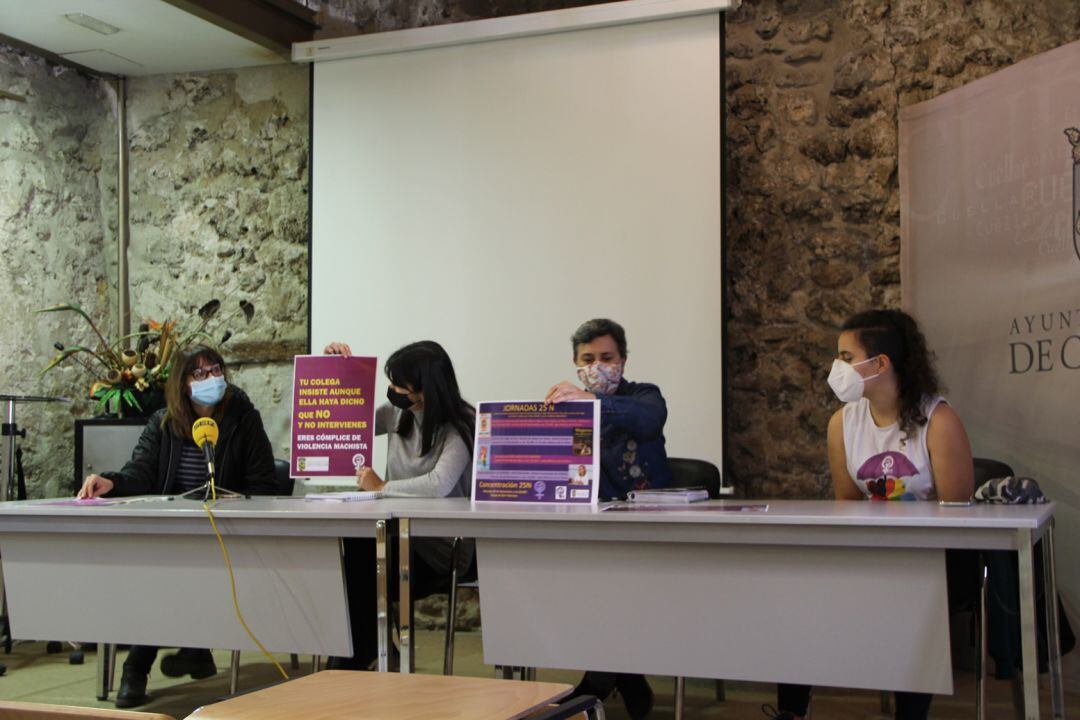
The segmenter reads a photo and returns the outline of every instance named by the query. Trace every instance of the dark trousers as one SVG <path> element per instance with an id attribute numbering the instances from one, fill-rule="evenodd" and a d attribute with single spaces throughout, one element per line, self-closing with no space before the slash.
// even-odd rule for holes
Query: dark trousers
<path id="1" fill-rule="evenodd" d="M 134 645 L 130 647 L 129 653 L 123 667 L 125 671 L 133 671 L 143 675 L 148 675 L 156 658 L 159 648 L 155 646 Z"/>
<path id="2" fill-rule="evenodd" d="M 125 671 L 132 671 L 144 675 L 149 674 L 160 648 L 155 646 L 132 645 L 124 665 Z M 189 659 L 206 660 L 212 662 L 212 655 L 209 649 L 179 648 L 178 655 L 185 656 Z"/>
<path id="3" fill-rule="evenodd" d="M 343 540 L 345 577 L 355 665 L 363 667 L 375 660 L 378 654 L 377 629 L 377 610 L 375 540 L 361 538 L 347 538 Z M 448 590 L 450 570 L 449 562 L 443 563 L 439 559 L 450 554 L 440 552 L 449 541 L 439 538 L 418 538 L 412 541 L 413 550 L 410 568 L 412 596 L 417 599 Z M 398 599 L 398 567 L 396 561 L 391 564 L 388 574 L 389 599 Z M 438 547 L 426 548 L 430 544 Z"/>
<path id="4" fill-rule="evenodd" d="M 946 574 L 949 606 L 950 612 L 968 606 L 973 606 L 976 601 L 980 586 L 977 570 L 977 552 L 968 550 L 947 550 L 946 555 Z M 897 691 L 895 695 L 896 703 L 896 720 L 926 720 L 933 696 L 929 694 Z M 782 712 L 790 712 L 797 716 L 804 716 L 808 709 L 811 691 L 811 686 L 790 684 L 778 684 L 777 701 L 777 709 Z"/>
<path id="5" fill-rule="evenodd" d="M 896 720 L 923 720 L 927 718 L 933 695 L 923 693 L 899 692 L 894 693 L 896 707 L 895 716 Z M 810 701 L 811 687 L 806 685 L 778 684 L 778 710 L 782 712 L 786 711 L 798 716 L 806 715 Z"/>
<path id="6" fill-rule="evenodd" d="M 648 688 L 648 682 L 643 674 L 617 673 L 598 671 L 586 671 L 571 697 L 579 695 L 592 695 L 603 701 L 618 687 L 625 694 L 624 687 L 632 686 Z"/>

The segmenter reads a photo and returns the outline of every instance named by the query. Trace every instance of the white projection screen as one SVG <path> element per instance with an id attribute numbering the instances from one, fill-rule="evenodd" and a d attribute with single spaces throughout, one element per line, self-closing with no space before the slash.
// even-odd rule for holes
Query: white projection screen
<path id="1" fill-rule="evenodd" d="M 555 382 L 575 379 L 569 335 L 585 319 L 609 316 L 625 326 L 628 337 L 627 379 L 657 383 L 668 402 L 666 434 L 669 456 L 702 458 L 722 466 L 721 21 L 716 9 L 704 14 L 315 62 L 313 78 L 311 343 L 316 353 L 330 340 L 348 341 L 355 353 L 386 357 L 402 344 L 421 339 L 438 340 L 453 358 L 464 396 L 471 401 L 540 399 Z M 385 445 L 376 447 L 374 467 L 383 468 Z"/>

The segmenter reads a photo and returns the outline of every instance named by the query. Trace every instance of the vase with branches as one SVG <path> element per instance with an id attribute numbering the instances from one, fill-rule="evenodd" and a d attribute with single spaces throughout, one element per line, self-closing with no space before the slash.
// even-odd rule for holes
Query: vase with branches
<path id="1" fill-rule="evenodd" d="M 72 312 L 83 318 L 89 326 L 94 339 L 89 344 L 56 342 L 54 346 L 58 352 L 41 371 L 42 376 L 54 368 L 72 362 L 81 365 L 93 377 L 87 395 L 97 401 L 98 413 L 112 411 L 119 415 L 148 415 L 163 404 L 163 392 L 176 352 L 196 342 L 222 347 L 233 335 L 230 323 L 242 316 L 247 324 L 255 315 L 255 306 L 249 300 L 240 300 L 230 312 L 222 313 L 223 302 L 213 298 L 198 309 L 196 322 L 187 330 L 175 318 L 159 322 L 146 318 L 139 326 L 137 331 L 110 341 L 90 316 L 79 305 L 61 304 L 42 309 L 38 313 Z M 210 331 L 213 324 L 225 326 L 221 337 L 212 336 Z"/>

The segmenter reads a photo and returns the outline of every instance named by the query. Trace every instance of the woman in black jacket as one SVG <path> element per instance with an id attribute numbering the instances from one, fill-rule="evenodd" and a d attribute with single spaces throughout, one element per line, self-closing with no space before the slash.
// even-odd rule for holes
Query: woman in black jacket
<path id="1" fill-rule="evenodd" d="M 192 425 L 199 417 L 212 417 L 218 426 L 219 434 L 215 451 L 215 482 L 217 486 L 245 494 L 270 495 L 277 494 L 272 447 L 264 429 L 260 415 L 243 391 L 229 383 L 226 365 L 219 353 L 205 346 L 197 346 L 175 357 L 165 391 L 167 406 L 151 416 L 133 452 L 131 459 L 120 471 L 89 475 L 78 493 L 79 498 L 181 493 L 204 484 L 210 478 L 202 452 L 192 438 Z M 159 648 L 149 646 L 131 646 L 116 699 L 117 708 L 134 707 L 145 703 L 147 678 Z M 162 659 L 161 670 L 166 676 L 177 677 L 190 674 L 195 679 L 216 675 L 216 667 L 210 650 L 186 648 Z"/>

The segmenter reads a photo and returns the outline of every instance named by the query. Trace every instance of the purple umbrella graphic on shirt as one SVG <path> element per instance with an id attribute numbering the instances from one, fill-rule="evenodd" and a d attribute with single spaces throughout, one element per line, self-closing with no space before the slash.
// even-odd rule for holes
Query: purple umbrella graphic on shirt
<path id="1" fill-rule="evenodd" d="M 916 500 L 915 496 L 907 490 L 908 480 L 918 474 L 917 468 L 902 452 L 888 451 L 871 456 L 857 471 L 857 479 L 864 481 L 872 500 Z"/>

